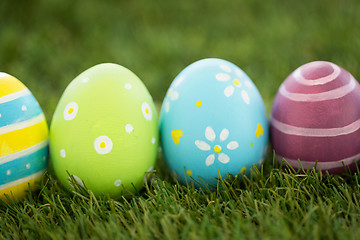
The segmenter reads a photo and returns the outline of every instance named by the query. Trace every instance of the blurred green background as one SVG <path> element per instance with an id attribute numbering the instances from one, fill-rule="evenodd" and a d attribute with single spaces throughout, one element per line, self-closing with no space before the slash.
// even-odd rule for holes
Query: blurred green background
<path id="1" fill-rule="evenodd" d="M 81 0 L 75 1 L 53 0 L 0 0 L 0 70 L 15 76 L 27 85 L 41 104 L 49 122 L 60 97 L 66 86 L 81 72 L 99 63 L 106 62 L 118 63 L 132 70 L 145 84 L 159 106 L 170 83 L 181 70 L 193 62 L 204 58 L 213 57 L 225 59 L 234 63 L 244 70 L 253 80 L 262 94 L 269 113 L 273 99 L 280 84 L 293 70 L 305 63 L 316 60 L 332 61 L 348 70 L 359 80 L 360 76 L 360 2 L 355 0 L 303 1 L 266 1 L 262 0 L 240 1 L 208 0 L 178 1 L 161 0 L 157 1 L 142 0 L 134 1 L 99 1 Z"/>

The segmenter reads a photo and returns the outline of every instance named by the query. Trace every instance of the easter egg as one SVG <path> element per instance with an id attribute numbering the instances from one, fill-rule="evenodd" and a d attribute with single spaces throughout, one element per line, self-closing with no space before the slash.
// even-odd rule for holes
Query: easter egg
<path id="1" fill-rule="evenodd" d="M 0 197 L 3 201 L 7 199 L 6 195 L 13 199 L 20 199 L 26 195 L 29 189 L 29 185 L 32 190 L 36 190 L 36 182 L 40 180 L 47 166 L 48 156 L 48 128 L 46 120 L 39 104 L 27 87 L 14 77 L 5 73 L 0 73 Z"/>
<path id="2" fill-rule="evenodd" d="M 143 185 L 145 173 L 152 170 L 156 160 L 158 144 L 158 120 L 153 101 L 147 89 L 138 77 L 129 70 L 117 64 L 106 63 L 97 65 L 83 72 L 71 82 L 64 92 L 56 108 L 50 128 L 50 153 L 55 174 L 63 186 L 71 190 L 73 186 L 72 181 L 76 181 L 78 185 L 86 187 L 96 195 L 107 194 L 113 198 L 117 198 L 127 193 L 140 190 Z"/>
<path id="3" fill-rule="evenodd" d="M 227 61 L 215 58 L 199 60 L 185 68 L 175 79 L 168 90 L 161 109 L 160 130 L 163 154 L 170 171 L 176 175 L 183 184 L 193 180 L 197 187 L 204 185 L 211 185 L 218 182 L 219 174 L 223 179 L 229 174 L 237 175 L 241 173 L 249 174 L 251 167 L 255 164 L 261 165 L 265 157 L 268 140 L 268 124 L 265 107 L 261 96 L 251 79 L 237 66 Z"/>
<path id="4" fill-rule="evenodd" d="M 300 67 L 287 77 L 280 87 L 273 104 L 271 123 L 271 139 L 279 162 L 284 160 L 296 169 L 317 167 L 322 170 L 332 173 L 337 173 L 345 171 L 343 165 L 355 170 L 355 162 L 359 160 L 360 156 L 360 87 L 358 83 L 350 73 L 333 63 L 322 61 L 308 63 Z"/>

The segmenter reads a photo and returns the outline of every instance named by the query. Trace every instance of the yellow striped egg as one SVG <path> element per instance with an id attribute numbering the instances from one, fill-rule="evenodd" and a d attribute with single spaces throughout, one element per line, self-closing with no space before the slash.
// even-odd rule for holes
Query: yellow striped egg
<path id="1" fill-rule="evenodd" d="M 28 88 L 13 76 L 0 72 L 0 198 L 5 200 L 7 195 L 13 199 L 19 199 L 25 196 L 30 186 L 33 191 L 36 187 L 36 182 L 40 180 L 47 166 L 48 158 L 48 127 L 42 110 L 39 104 Z"/>

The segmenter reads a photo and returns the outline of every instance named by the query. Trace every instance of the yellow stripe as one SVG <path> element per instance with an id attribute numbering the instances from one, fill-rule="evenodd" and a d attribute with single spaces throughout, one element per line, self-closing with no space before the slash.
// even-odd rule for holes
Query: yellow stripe
<path id="1" fill-rule="evenodd" d="M 28 127 L 10 132 L 0 135 L 0 157 L 15 153 L 26 149 L 45 140 L 47 140 L 48 136 L 48 129 L 47 124 L 45 119 L 38 123 Z"/>
<path id="2" fill-rule="evenodd" d="M 2 97 L 9 94 L 20 91 L 26 88 L 27 87 L 14 77 L 10 75 L 7 75 L 7 76 L 0 78 L 0 87 L 1 85 L 0 92 L 0 97 Z"/>
<path id="3" fill-rule="evenodd" d="M 29 185 L 30 183 L 30 187 L 33 192 L 36 188 L 37 184 L 41 179 L 42 177 L 42 173 L 40 174 L 38 174 L 33 178 L 17 185 L 6 188 L 7 189 L 0 190 L 0 199 L 4 200 L 8 200 L 7 199 L 4 194 L 6 194 L 11 198 L 15 197 L 16 200 L 16 198 L 19 200 L 24 197 L 27 193 L 29 189 L 28 183 Z"/>

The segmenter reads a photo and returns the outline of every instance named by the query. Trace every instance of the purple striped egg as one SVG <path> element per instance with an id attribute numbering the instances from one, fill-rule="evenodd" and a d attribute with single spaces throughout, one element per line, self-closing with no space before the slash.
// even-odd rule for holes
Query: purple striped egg
<path id="1" fill-rule="evenodd" d="M 322 61 L 315 61 L 303 65 L 290 74 L 280 87 L 274 101 L 271 116 L 271 123 L 270 127 L 272 143 L 277 156 L 277 161 L 281 162 L 284 158 L 294 169 L 302 168 L 306 169 L 315 166 L 323 171 L 329 171 L 329 173 L 337 173 L 344 172 L 344 165 L 352 170 L 356 168 L 356 163 L 360 158 L 360 85 L 350 73 L 333 63 Z"/>

